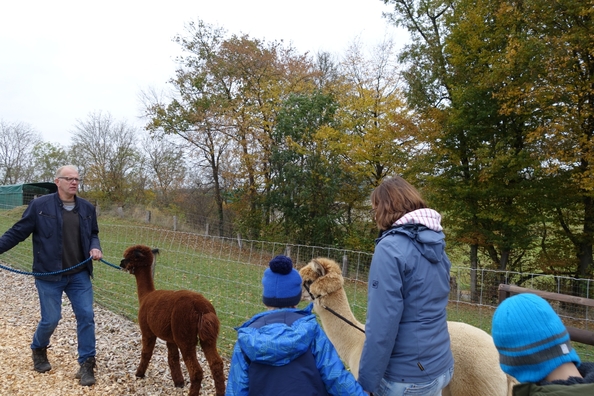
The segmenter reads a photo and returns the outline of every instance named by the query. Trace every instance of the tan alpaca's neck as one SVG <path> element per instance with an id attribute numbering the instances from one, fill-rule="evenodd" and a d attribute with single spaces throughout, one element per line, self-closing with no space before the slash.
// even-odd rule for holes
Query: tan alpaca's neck
<path id="1" fill-rule="evenodd" d="M 355 378 L 358 376 L 359 361 L 361 354 L 365 338 L 364 327 L 354 316 L 350 308 L 345 291 L 342 288 L 334 292 L 320 298 L 314 306 L 317 314 L 319 315 L 324 331 L 333 344 L 342 360 L 345 361 Z M 358 329 L 337 316 L 323 306 L 331 309 L 336 312 L 359 328 Z"/>
<path id="2" fill-rule="evenodd" d="M 350 346 L 351 342 L 350 337 L 360 338 L 364 338 L 364 333 L 334 314 L 323 306 L 330 308 L 355 325 L 360 329 L 364 331 L 364 325 L 357 320 L 349 306 L 347 297 L 343 288 L 337 291 L 322 297 L 317 302 L 317 307 L 316 311 L 320 317 L 325 331 L 336 344 L 340 344 L 344 343 Z M 336 349 L 342 349 L 338 345 Z"/>
<path id="3" fill-rule="evenodd" d="M 363 326 L 355 317 L 351 309 L 344 289 L 340 289 L 340 290 L 319 298 L 318 302 L 320 306 L 319 311 L 319 315 L 328 315 L 328 320 L 333 320 L 335 319 L 348 325 L 348 324 L 328 310 L 322 307 L 325 306 L 331 309 L 358 326 L 362 328 Z"/>

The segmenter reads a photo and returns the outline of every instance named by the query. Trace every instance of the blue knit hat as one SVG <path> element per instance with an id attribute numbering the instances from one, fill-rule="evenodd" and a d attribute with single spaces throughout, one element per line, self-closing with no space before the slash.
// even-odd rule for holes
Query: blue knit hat
<path id="1" fill-rule="evenodd" d="M 514 377 L 521 382 L 532 382 L 537 383 L 546 378 L 548 374 L 561 365 L 568 362 L 573 362 L 579 366 L 581 362 L 579 357 L 571 345 L 569 335 L 560 318 L 546 300 L 532 293 L 522 293 L 505 299 L 497 308 L 492 318 L 492 335 L 495 345 L 499 352 L 500 366 L 504 372 Z"/>
<path id="2" fill-rule="evenodd" d="M 279 308 L 296 306 L 301 301 L 302 285 L 302 279 L 297 270 L 293 269 L 293 264 L 291 258 L 281 255 L 273 258 L 269 263 L 269 268 L 265 270 L 262 280 L 263 288 L 263 296 L 262 301 L 266 306 Z"/>

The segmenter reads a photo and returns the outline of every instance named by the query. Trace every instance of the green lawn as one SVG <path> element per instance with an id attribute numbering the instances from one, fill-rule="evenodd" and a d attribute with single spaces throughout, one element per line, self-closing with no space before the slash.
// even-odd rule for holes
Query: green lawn
<path id="1" fill-rule="evenodd" d="M 125 249 L 132 245 L 141 244 L 160 249 L 155 276 L 155 284 L 157 289 L 186 289 L 200 292 L 212 302 L 222 323 L 219 345 L 221 353 L 229 357 L 236 339 L 235 328 L 255 314 L 264 310 L 261 300 L 261 277 L 271 258 L 278 254 L 285 254 L 286 245 L 256 241 L 239 241 L 235 239 L 205 236 L 184 232 L 178 232 L 148 225 L 121 221 L 117 219 L 100 217 L 100 235 L 105 261 L 118 267 Z M 132 320 L 136 320 L 138 303 L 134 276 L 100 262 L 95 264 L 94 286 L 97 304 Z M 354 314 L 360 322 L 365 322 L 368 255 L 350 252 L 348 270 L 349 278 L 345 280 L 345 288 Z M 473 304 L 451 301 L 448 308 L 448 320 L 467 322 L 490 333 L 493 306 Z M 0 257 L 2 263 L 16 269 L 31 271 L 31 246 L 30 238 Z M 292 247 L 291 254 L 298 269 L 314 257 L 336 255 L 335 260 L 340 261 L 346 252 L 306 247 Z M 0 212 L 0 232 L 6 231 L 22 214 L 22 209 Z M 575 347 L 585 360 L 594 360 L 594 347 L 575 343 Z M 302 301 L 301 308 L 307 304 Z"/>

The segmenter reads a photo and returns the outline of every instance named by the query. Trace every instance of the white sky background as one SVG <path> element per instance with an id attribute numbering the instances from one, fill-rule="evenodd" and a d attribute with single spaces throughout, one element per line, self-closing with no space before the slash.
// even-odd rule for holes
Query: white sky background
<path id="1" fill-rule="evenodd" d="M 380 0 L 302 0 L 298 1 L 266 0 L 169 0 L 165 1 L 111 0 L 96 1 L 86 0 L 71 1 L 61 0 L 5 0 L 0 3 L 0 120 L 11 123 L 23 122 L 31 126 L 46 141 L 66 146 L 78 120 L 85 120 L 90 113 L 99 111 L 111 114 L 115 120 L 141 127 L 139 92 L 154 88 L 159 91 L 167 88 L 167 80 L 173 77 L 176 66 L 174 59 L 181 51 L 180 46 L 171 41 L 176 34 L 185 34 L 185 23 L 199 19 L 206 23 L 226 29 L 229 34 L 247 34 L 252 38 L 291 43 L 301 52 L 315 53 L 321 49 L 340 56 L 357 37 L 367 49 L 380 43 L 385 36 L 390 37 L 400 46 L 406 41 L 406 34 L 388 24 L 381 12 L 392 10 Z"/>

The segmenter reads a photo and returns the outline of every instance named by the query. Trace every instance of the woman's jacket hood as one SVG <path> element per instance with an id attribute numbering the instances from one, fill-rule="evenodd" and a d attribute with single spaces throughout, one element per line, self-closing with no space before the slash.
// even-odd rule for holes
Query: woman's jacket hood
<path id="1" fill-rule="evenodd" d="M 430 263 L 435 264 L 441 261 L 444 253 L 445 237 L 440 224 L 441 216 L 435 210 L 429 209 L 420 209 L 407 214 L 394 223 L 393 227 L 383 232 L 376 240 L 376 244 L 387 236 L 398 233 L 403 234 L 409 237 L 415 247 Z"/>

